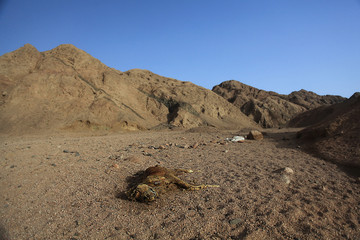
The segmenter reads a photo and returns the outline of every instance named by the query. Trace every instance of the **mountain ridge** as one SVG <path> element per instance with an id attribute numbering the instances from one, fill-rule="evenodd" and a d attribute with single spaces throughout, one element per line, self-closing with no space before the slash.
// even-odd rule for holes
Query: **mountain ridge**
<path id="1" fill-rule="evenodd" d="M 19 133 L 47 130 L 51 131 L 64 130 L 93 129 L 132 130 L 139 130 L 157 128 L 189 128 L 203 126 L 222 128 L 259 128 L 256 124 L 247 118 L 242 112 L 213 92 L 194 84 L 160 76 L 147 70 L 134 69 L 124 72 L 108 67 L 92 56 L 70 44 L 61 45 L 53 49 L 43 52 L 38 52 L 30 43 L 25 46 L 0 57 L 0 84 L 2 93 L 0 108 L 0 132 Z"/>
<path id="2" fill-rule="evenodd" d="M 276 127 L 285 127 L 290 120 L 299 114 L 308 110 L 316 108 L 325 105 L 329 105 L 341 102 L 347 99 L 340 96 L 327 95 L 321 96 L 309 91 L 304 90 L 294 91 L 288 95 L 283 94 L 279 94 L 275 92 L 262 90 L 242 83 L 235 80 L 223 81 L 218 85 L 214 86 L 212 90 L 240 109 L 244 114 L 248 116 L 263 127 L 267 128 Z"/>

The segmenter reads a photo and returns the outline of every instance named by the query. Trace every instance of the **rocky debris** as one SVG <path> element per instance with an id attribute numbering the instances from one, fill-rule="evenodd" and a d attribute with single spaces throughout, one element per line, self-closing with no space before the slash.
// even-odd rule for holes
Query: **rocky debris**
<path id="1" fill-rule="evenodd" d="M 253 140 L 261 140 L 263 139 L 263 135 L 260 131 L 256 130 L 251 130 L 247 136 L 248 139 Z"/>
<path id="2" fill-rule="evenodd" d="M 67 153 L 74 154 L 76 156 L 80 156 L 80 153 L 77 151 L 63 150 L 63 153 Z"/>
<path id="3" fill-rule="evenodd" d="M 176 147 L 186 149 L 190 148 L 191 147 L 187 144 L 179 144 L 181 145 L 176 145 Z"/>
<path id="4" fill-rule="evenodd" d="M 315 94 L 315 93 L 303 90 L 293 92 L 288 95 L 282 95 L 274 92 L 261 90 L 247 85 L 237 81 L 232 80 L 230 81 L 225 81 L 218 85 L 213 87 L 212 91 L 220 95 L 240 109 L 241 111 L 263 127 L 268 128 L 285 126 L 295 116 L 310 109 L 313 109 L 320 106 L 333 104 L 341 102 L 345 100 L 343 97 L 330 95 L 322 96 Z"/>

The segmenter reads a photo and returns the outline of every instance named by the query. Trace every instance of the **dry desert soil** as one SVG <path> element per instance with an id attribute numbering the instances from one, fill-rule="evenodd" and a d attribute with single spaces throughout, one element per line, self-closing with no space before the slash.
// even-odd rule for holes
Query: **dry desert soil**
<path id="1" fill-rule="evenodd" d="M 224 131 L 206 128 L 184 131 L 150 131 L 95 134 L 74 133 L 51 135 L 1 136 L 0 149 L 0 239 L 206 239 L 360 239 L 360 182 L 355 172 L 307 154 L 298 147 L 295 137 L 297 129 L 266 129 L 263 140 L 246 140 L 243 144 L 224 141 L 236 135 L 246 135 L 248 130 Z M 195 184 L 219 184 L 220 188 L 210 188 L 198 191 L 176 191 L 163 195 L 154 202 L 144 203 L 130 201 L 126 198 L 125 191 L 136 173 L 158 164 L 165 167 L 193 169 L 194 173 L 183 175 L 182 179 Z M 282 171 L 284 167 L 292 168 L 293 174 Z"/>

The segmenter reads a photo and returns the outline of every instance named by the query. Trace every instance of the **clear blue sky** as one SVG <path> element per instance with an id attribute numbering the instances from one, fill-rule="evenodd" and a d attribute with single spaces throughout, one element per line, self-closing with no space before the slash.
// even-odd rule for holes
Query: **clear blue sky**
<path id="1" fill-rule="evenodd" d="M 223 81 L 233 79 L 258 88 L 287 94 L 295 90 L 305 89 L 321 94 L 334 94 L 349 97 L 356 91 L 360 91 L 360 0 L 128 0 L 100 1 L 83 0 L 0 0 L 0 55 L 14 50 L 29 42 L 40 51 L 48 50 L 64 43 L 70 43 L 87 52 L 109 66 L 124 71 L 134 68 L 146 69 L 161 75 L 191 82 L 209 89 Z"/>

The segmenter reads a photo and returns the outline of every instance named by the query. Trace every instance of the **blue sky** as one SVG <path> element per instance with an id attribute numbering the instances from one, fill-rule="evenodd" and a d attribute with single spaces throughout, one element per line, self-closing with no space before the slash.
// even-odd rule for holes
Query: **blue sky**
<path id="1" fill-rule="evenodd" d="M 28 42 L 41 51 L 46 51 L 64 43 L 70 43 L 87 52 L 109 66 L 124 71 L 134 68 L 146 69 L 161 75 L 191 82 L 210 89 L 223 81 L 233 79 L 258 88 L 285 94 L 302 89 L 310 90 L 322 95 L 331 94 L 349 97 L 355 92 L 360 90 L 360 0 L 125 0 L 109 1 L 75 0 L 0 0 L 0 55 L 15 50 Z"/>

